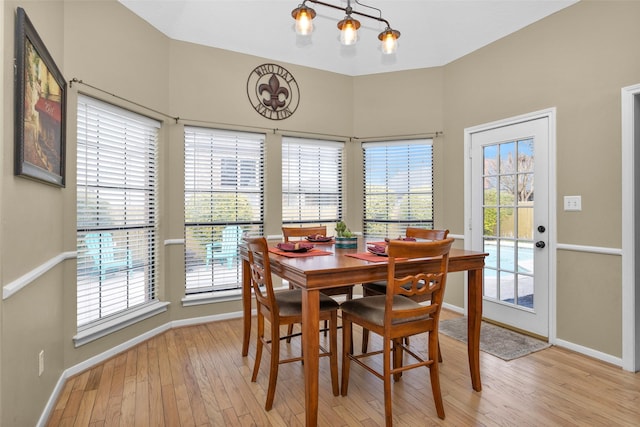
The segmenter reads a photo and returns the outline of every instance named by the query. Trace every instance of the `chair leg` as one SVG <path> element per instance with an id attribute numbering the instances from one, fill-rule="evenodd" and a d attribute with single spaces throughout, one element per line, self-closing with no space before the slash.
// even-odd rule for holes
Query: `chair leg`
<path id="1" fill-rule="evenodd" d="M 290 343 L 291 341 L 291 336 L 293 333 L 294 328 L 294 324 L 289 324 L 287 331 L 287 335 L 289 336 L 285 339 L 286 343 Z M 293 289 L 293 287 L 290 283 L 289 285 L 289 289 Z"/>
<path id="2" fill-rule="evenodd" d="M 393 342 L 392 352 L 393 354 L 393 367 L 394 369 L 402 367 L 403 352 L 402 343 L 402 338 L 398 339 L 394 339 Z M 397 373 L 394 373 L 393 378 L 395 382 L 399 381 L 402 375 L 402 371 Z"/>
<path id="3" fill-rule="evenodd" d="M 338 378 L 338 358 L 337 351 L 338 353 L 337 336 L 337 311 L 333 311 L 331 315 L 330 326 L 330 363 L 331 379 L 334 397 L 340 394 Z"/>
<path id="4" fill-rule="evenodd" d="M 271 327 L 271 358 L 268 387 L 266 403 L 265 404 L 265 410 L 269 411 L 272 407 L 274 399 L 278 373 L 280 356 L 279 357 L 280 343 L 280 335 L 279 331 L 280 327 L 276 322 L 272 322 Z"/>
<path id="5" fill-rule="evenodd" d="M 445 415 L 439 379 L 439 366 L 436 360 L 437 356 L 436 352 L 439 354 L 437 335 L 429 333 L 429 359 L 433 362 L 429 366 L 430 378 L 431 386 L 437 413 L 440 419 L 445 419 Z"/>
<path id="6" fill-rule="evenodd" d="M 342 371 L 341 394 L 342 396 L 346 396 L 348 391 L 349 376 L 350 370 L 350 363 L 349 354 L 352 354 L 352 323 L 344 318 L 343 314 L 343 342 L 342 365 Z"/>
<path id="7" fill-rule="evenodd" d="M 363 328 L 362 335 L 362 347 L 361 349 L 362 353 L 367 353 L 368 347 L 369 334 L 369 330 L 365 328 Z M 363 297 L 370 296 L 367 291 L 365 287 L 363 285 Z M 348 299 L 352 299 L 352 291 L 351 294 Z"/>
<path id="8" fill-rule="evenodd" d="M 261 361 L 263 347 L 264 329 L 264 318 L 262 314 L 258 311 L 257 320 L 257 338 L 256 353 L 251 381 L 254 382 L 256 381 Z"/>
<path id="9" fill-rule="evenodd" d="M 288 343 L 292 342 L 291 341 L 291 336 L 293 333 L 294 324 L 290 324 L 288 325 L 287 334 L 288 335 L 287 338 L 284 340 Z"/>
<path id="10" fill-rule="evenodd" d="M 383 371 L 384 393 L 385 419 L 385 423 L 386 427 L 390 427 L 393 425 L 392 410 L 391 381 L 391 341 L 387 339 L 384 339 L 383 347 Z"/>
<path id="11" fill-rule="evenodd" d="M 362 353 L 366 353 L 368 348 L 369 330 L 365 328 L 363 328 L 362 335 Z"/>

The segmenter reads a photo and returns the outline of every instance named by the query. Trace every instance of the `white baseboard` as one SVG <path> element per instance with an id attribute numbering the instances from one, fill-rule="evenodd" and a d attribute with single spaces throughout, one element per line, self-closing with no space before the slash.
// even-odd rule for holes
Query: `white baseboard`
<path id="1" fill-rule="evenodd" d="M 464 308 L 450 304 L 446 303 L 442 303 L 442 308 L 449 310 L 462 315 L 465 315 Z"/>
<path id="2" fill-rule="evenodd" d="M 556 339 L 553 345 L 564 348 L 607 363 L 622 367 L 622 358 L 613 356 L 596 350 L 573 343 L 560 339 Z"/>

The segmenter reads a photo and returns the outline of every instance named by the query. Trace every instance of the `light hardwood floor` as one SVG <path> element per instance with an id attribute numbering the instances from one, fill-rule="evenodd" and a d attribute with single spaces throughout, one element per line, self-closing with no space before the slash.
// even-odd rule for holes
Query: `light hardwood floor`
<path id="1" fill-rule="evenodd" d="M 304 390 L 302 365 L 298 363 L 281 365 L 273 409 L 267 413 L 264 409 L 269 353 L 265 351 L 257 383 L 250 382 L 256 342 L 252 336 L 249 357 L 241 357 L 241 321 L 237 319 L 170 330 L 68 380 L 50 417 L 48 426 L 304 426 Z M 394 426 L 640 426 L 640 376 L 569 351 L 554 347 L 508 362 L 481 352 L 482 392 L 473 392 L 470 383 L 465 344 L 441 335 L 441 345 L 444 358 L 440 371 L 446 417 L 445 421 L 437 419 L 426 368 L 406 372 L 400 382 L 393 384 Z M 325 357 L 320 362 L 320 397 L 319 426 L 379 426 L 384 424 L 382 382 L 358 366 L 352 367 L 349 395 L 334 397 L 331 392 L 328 361 Z M 299 340 L 289 345 L 282 343 L 283 351 L 299 352 Z M 443 310 L 443 319 L 458 316 Z M 370 345 L 381 345 L 373 334 Z M 419 345 L 419 337 L 413 339 L 412 345 Z M 355 339 L 357 350 L 360 340 L 359 334 Z"/>

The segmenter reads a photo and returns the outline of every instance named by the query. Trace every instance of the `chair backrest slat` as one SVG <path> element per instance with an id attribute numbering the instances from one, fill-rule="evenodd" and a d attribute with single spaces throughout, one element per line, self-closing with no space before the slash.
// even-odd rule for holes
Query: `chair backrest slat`
<path id="1" fill-rule="evenodd" d="M 407 237 L 413 237 L 418 239 L 433 240 L 442 240 L 446 239 L 449 233 L 448 229 L 441 230 L 437 229 L 427 229 L 412 227 L 407 227 L 405 233 Z"/>
<path id="2" fill-rule="evenodd" d="M 423 316 L 438 317 L 442 303 L 448 270 L 449 252 L 453 242 L 453 238 L 422 242 L 416 242 L 396 240 L 389 241 L 388 249 L 389 261 L 386 299 L 385 324 L 390 325 L 400 320 Z M 439 258 L 438 268 L 432 267 L 411 275 L 396 277 L 396 265 L 407 259 L 434 258 Z M 393 310 L 393 298 L 396 294 L 409 297 L 422 294 L 431 294 L 431 304 L 408 310 Z"/>
<path id="3" fill-rule="evenodd" d="M 264 237 L 258 237 L 256 238 L 250 238 L 246 239 L 251 276 L 251 284 L 257 299 L 259 302 L 269 308 L 272 312 L 277 314 L 278 309 L 273 288 L 268 250 L 268 243 Z"/>
<path id="4" fill-rule="evenodd" d="M 313 235 L 318 235 L 326 236 L 326 226 L 316 226 L 312 227 L 282 227 L 284 242 L 288 242 L 291 237 L 302 238 Z"/>

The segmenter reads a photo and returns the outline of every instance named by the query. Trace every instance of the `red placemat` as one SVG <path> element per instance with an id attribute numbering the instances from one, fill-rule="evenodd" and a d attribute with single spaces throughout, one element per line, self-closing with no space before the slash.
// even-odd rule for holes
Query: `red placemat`
<path id="1" fill-rule="evenodd" d="M 377 255 L 370 253 L 366 252 L 368 253 L 349 253 L 344 255 L 351 257 L 352 257 L 371 262 L 387 262 L 387 257 Z"/>
<path id="2" fill-rule="evenodd" d="M 292 258 L 297 257 L 307 257 L 311 256 L 330 255 L 332 254 L 332 252 L 320 250 L 315 248 L 310 250 L 306 252 L 291 252 L 283 251 L 279 249 L 274 247 L 270 247 L 268 251 L 278 255 Z"/>

